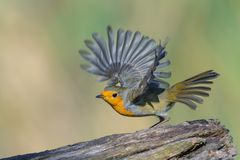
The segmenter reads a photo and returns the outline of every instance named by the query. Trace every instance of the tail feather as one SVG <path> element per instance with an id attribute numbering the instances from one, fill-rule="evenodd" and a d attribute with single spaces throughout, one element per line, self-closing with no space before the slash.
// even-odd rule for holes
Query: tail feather
<path id="1" fill-rule="evenodd" d="M 184 92 L 185 91 L 198 90 L 209 91 L 212 89 L 210 87 L 202 86 L 195 86 L 197 87 L 193 87 L 183 88 Z"/>
<path id="2" fill-rule="evenodd" d="M 204 97 L 208 97 L 210 95 L 208 94 L 210 93 L 199 90 L 187 91 L 186 91 L 182 90 L 179 95 L 176 96 L 185 95 L 195 95 Z"/>
<path id="3" fill-rule="evenodd" d="M 208 71 L 203 72 L 186 80 L 183 82 L 195 82 L 203 80 L 205 81 L 210 80 L 216 78 L 216 76 L 220 75 L 212 70 L 208 70 Z"/>
<path id="4" fill-rule="evenodd" d="M 214 83 L 211 81 L 219 76 L 220 75 L 212 70 L 210 70 L 205 72 L 204 72 L 190 78 L 181 82 L 177 83 L 167 90 L 168 100 L 171 102 L 179 102 L 184 104 L 188 106 L 193 109 L 195 109 L 197 108 L 197 104 L 195 103 L 202 104 L 203 102 L 203 97 L 207 97 L 209 96 L 209 92 L 211 89 L 211 88 L 207 86 L 205 86 Z"/>

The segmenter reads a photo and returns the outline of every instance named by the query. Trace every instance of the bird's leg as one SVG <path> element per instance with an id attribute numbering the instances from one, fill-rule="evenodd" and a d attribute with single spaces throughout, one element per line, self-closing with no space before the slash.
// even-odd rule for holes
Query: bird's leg
<path id="1" fill-rule="evenodd" d="M 162 125 L 163 124 L 169 121 L 170 119 L 170 117 L 168 116 L 158 116 L 159 120 L 157 123 L 150 127 L 151 128 L 152 128 L 160 124 Z"/>

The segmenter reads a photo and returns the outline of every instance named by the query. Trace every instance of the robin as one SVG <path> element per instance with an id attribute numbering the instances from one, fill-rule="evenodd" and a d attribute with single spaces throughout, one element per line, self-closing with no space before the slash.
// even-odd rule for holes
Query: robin
<path id="1" fill-rule="evenodd" d="M 166 43 L 157 43 L 152 39 L 146 36 L 144 36 L 139 32 L 125 31 L 119 28 L 115 37 L 112 28 L 108 25 L 107 30 L 108 41 L 106 41 L 97 33 L 92 34 L 93 41 L 85 40 L 85 45 L 89 48 L 91 52 L 83 50 L 79 51 L 83 58 L 90 62 L 90 65 L 81 65 L 83 69 L 91 73 L 99 76 L 99 81 L 108 81 L 107 85 L 104 89 L 96 98 L 101 98 L 106 102 L 117 112 L 122 115 L 131 117 L 152 116 L 157 116 L 159 119 L 159 123 L 169 120 L 168 111 L 174 106 L 176 102 L 182 103 L 194 110 L 197 108 L 197 104 L 203 104 L 203 97 L 208 97 L 211 89 L 208 85 L 214 83 L 211 81 L 220 75 L 212 70 L 206 71 L 178 83 L 170 87 L 168 83 L 162 79 L 171 77 L 171 72 L 167 72 L 161 71 L 170 64 L 169 60 L 162 61 L 167 53 L 165 49 L 166 47 Z"/>

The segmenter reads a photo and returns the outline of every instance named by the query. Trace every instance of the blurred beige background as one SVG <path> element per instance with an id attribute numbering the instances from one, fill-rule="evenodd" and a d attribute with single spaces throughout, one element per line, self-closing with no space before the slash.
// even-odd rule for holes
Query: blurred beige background
<path id="1" fill-rule="evenodd" d="M 126 29 L 137 30 L 157 40 L 167 37 L 171 39 L 167 47 L 168 57 L 172 62 L 170 69 L 172 73 L 171 84 L 211 68 L 217 71 L 222 75 L 214 83 L 210 98 L 206 99 L 204 104 L 199 106 L 196 112 L 183 105 L 179 104 L 170 112 L 171 119 L 170 123 L 175 124 L 187 120 L 206 118 L 218 118 L 231 132 L 235 144 L 240 148 L 240 124 L 239 126 L 240 102 L 239 94 L 240 88 L 240 76 L 239 72 L 240 66 L 240 1 L 208 0 L 197 1 L 187 0 L 164 1 L 154 0 L 142 1 L 132 0 L 115 1 L 107 0 L 102 1 L 84 0 L 54 0 L 50 1 L 24 0 L 20 1 L 8 0 L 1 0 L 0 5 L 0 158 L 13 155 L 40 151 L 116 133 L 131 132 L 151 126 L 158 119 L 152 118 L 130 118 L 121 116 L 112 110 L 110 106 L 95 97 L 103 87 L 105 83 L 96 83 L 95 77 L 81 70 L 79 66 L 83 61 L 78 54 L 79 48 L 85 48 L 82 41 L 91 38 L 91 33 L 95 31 L 100 33 L 106 37 L 105 27 L 110 24 L 115 30 L 120 27 Z"/>

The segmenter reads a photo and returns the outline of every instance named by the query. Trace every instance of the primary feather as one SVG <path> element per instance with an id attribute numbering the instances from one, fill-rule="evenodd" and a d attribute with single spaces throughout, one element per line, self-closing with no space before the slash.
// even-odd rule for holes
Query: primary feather
<path id="1" fill-rule="evenodd" d="M 149 85 L 153 85 L 159 88 L 168 88 L 168 83 L 159 78 L 167 78 L 171 76 L 170 72 L 163 72 L 156 70 L 170 65 L 170 61 L 162 62 L 158 62 L 165 57 L 166 53 L 165 49 L 165 45 L 158 44 L 152 39 L 148 37 L 144 36 L 139 32 L 132 32 L 128 30 L 126 31 L 118 28 L 117 34 L 115 39 L 111 26 L 107 26 L 107 35 L 108 39 L 107 43 L 98 33 L 93 33 L 92 36 L 94 41 L 86 40 L 85 43 L 91 52 L 83 50 L 79 51 L 83 58 L 89 61 L 90 65 L 84 65 L 82 66 L 85 70 L 89 72 L 100 76 L 100 81 L 104 81 L 108 80 L 108 86 L 116 86 L 119 82 L 121 87 L 127 88 L 131 90 L 135 94 L 131 94 L 133 99 L 144 92 Z"/>

